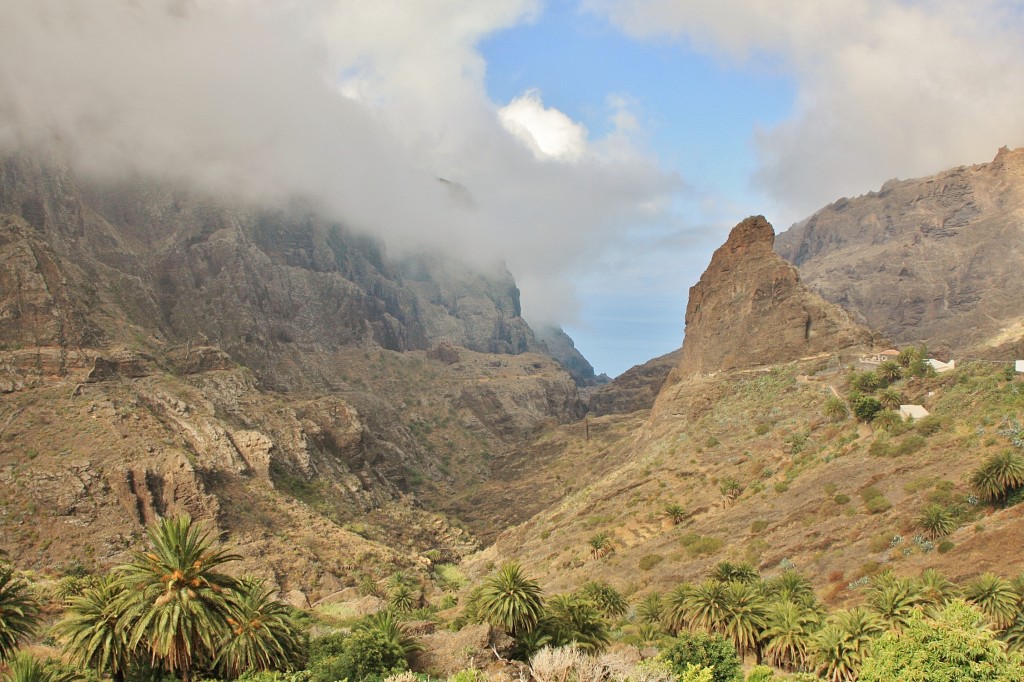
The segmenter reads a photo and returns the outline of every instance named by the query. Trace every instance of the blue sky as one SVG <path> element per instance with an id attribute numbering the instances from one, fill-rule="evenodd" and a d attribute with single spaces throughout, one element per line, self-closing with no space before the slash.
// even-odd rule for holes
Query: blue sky
<path id="1" fill-rule="evenodd" d="M 670 224 L 631 236 L 633 267 L 615 263 L 623 245 L 618 244 L 588 271 L 574 276 L 580 306 L 577 318 L 563 325 L 598 371 L 614 376 L 634 365 L 678 348 L 682 341 L 687 291 L 697 278 L 722 236 L 722 223 L 737 222 L 751 212 L 764 212 L 765 197 L 749 181 L 757 166 L 754 130 L 774 125 L 790 114 L 796 89 L 784 73 L 751 65 L 740 67 L 667 41 L 640 41 L 629 37 L 599 17 L 581 12 L 573 2 L 552 2 L 532 21 L 489 35 L 478 47 L 487 64 L 486 87 L 491 100 L 506 103 L 528 90 L 538 90 L 544 102 L 583 124 L 595 138 L 608 134 L 607 101 L 610 96 L 627 99 L 644 132 L 643 143 L 665 169 L 680 174 L 688 188 L 674 200 L 674 210 L 690 224 L 705 224 L 703 238 L 693 237 L 685 249 L 659 250 L 658 238 L 670 239 L 679 226 Z"/>

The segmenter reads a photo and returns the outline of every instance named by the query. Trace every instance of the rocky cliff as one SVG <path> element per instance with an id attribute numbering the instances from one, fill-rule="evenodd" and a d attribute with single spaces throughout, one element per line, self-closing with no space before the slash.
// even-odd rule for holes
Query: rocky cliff
<path id="1" fill-rule="evenodd" d="M 681 350 L 677 350 L 631 368 L 608 383 L 594 390 L 589 394 L 588 401 L 590 412 L 596 416 L 611 414 L 624 414 L 651 408 L 661 388 L 672 369 L 677 367 L 680 360 Z"/>
<path id="2" fill-rule="evenodd" d="M 678 369 L 681 376 L 713 373 L 717 371 L 785 362 L 818 353 L 831 352 L 858 345 L 870 346 L 873 340 L 871 332 L 855 323 L 846 312 L 809 291 L 801 283 L 796 269 L 773 252 L 774 230 L 763 216 L 749 217 L 734 227 L 725 243 L 714 253 L 710 263 L 697 284 L 690 288 L 685 321 L 685 336 Z"/>
<path id="3" fill-rule="evenodd" d="M 857 319 L 899 343 L 927 342 L 934 349 L 950 351 L 956 356 L 1018 340 L 1024 333 L 1024 322 L 1020 302 L 1024 294 L 1024 280 L 1019 276 L 1024 264 L 1024 149 L 1010 150 L 1002 148 L 991 163 L 955 168 L 923 179 L 887 181 L 879 191 L 851 199 L 840 199 L 778 237 L 777 252 L 800 269 L 802 279 L 815 291 L 854 314 Z"/>
<path id="4" fill-rule="evenodd" d="M 503 265 L 481 273 L 435 253 L 390 259 L 381 243 L 323 218 L 301 202 L 282 208 L 241 205 L 152 181 L 98 181 L 79 178 L 55 157 L 13 154 L 0 161 L 0 500 L 0 548 L 26 566 L 51 566 L 82 556 L 99 566 L 119 560 L 147 522 L 184 510 L 229 533 L 254 572 L 315 597 L 359 578 L 358 571 L 413 564 L 428 549 L 454 559 L 476 547 L 475 539 L 445 519 L 455 490 L 465 494 L 492 477 L 492 460 L 541 427 L 580 418 L 584 410 L 572 377 L 550 358 L 520 315 L 518 289 Z M 493 519 L 468 519 L 463 522 L 493 534 Z"/>

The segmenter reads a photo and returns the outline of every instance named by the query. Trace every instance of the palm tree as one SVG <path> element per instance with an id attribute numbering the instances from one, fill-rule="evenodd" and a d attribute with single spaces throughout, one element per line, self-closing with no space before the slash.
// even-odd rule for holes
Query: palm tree
<path id="1" fill-rule="evenodd" d="M 757 583 L 734 580 L 727 584 L 725 595 L 725 615 L 722 633 L 731 641 L 742 659 L 749 652 L 754 652 L 760 664 L 761 656 L 761 639 L 766 623 L 767 603 Z"/>
<path id="2" fill-rule="evenodd" d="M 734 564 L 728 561 L 721 561 L 713 568 L 709 577 L 722 582 L 738 581 L 748 583 L 753 583 L 760 580 L 760 575 L 757 569 L 749 562 L 741 562 Z"/>
<path id="3" fill-rule="evenodd" d="M 423 646 L 409 633 L 405 624 L 401 622 L 395 612 L 390 609 L 386 609 L 363 619 L 354 628 L 358 630 L 373 630 L 381 634 L 388 640 L 398 645 L 402 650 L 407 659 L 412 653 L 423 650 Z"/>
<path id="4" fill-rule="evenodd" d="M 544 622 L 544 630 L 551 635 L 552 646 L 565 646 L 573 643 L 580 649 L 590 652 L 598 652 L 604 649 L 610 641 L 610 633 L 608 624 L 591 602 L 571 595 L 556 595 L 548 602 Z"/>
<path id="5" fill-rule="evenodd" d="M 816 630 L 819 624 L 818 615 L 812 610 L 789 599 L 772 603 L 768 608 L 765 628 L 763 632 L 766 653 L 774 665 L 790 671 L 804 671 L 808 664 L 812 633 Z"/>
<path id="6" fill-rule="evenodd" d="M 897 381 L 902 377 L 902 369 L 899 363 L 893 360 L 887 360 L 880 363 L 876 371 L 879 378 L 887 384 Z"/>
<path id="7" fill-rule="evenodd" d="M 933 540 L 944 537 L 956 530 L 958 524 L 952 513 L 944 506 L 933 502 L 924 508 L 916 523 L 926 537 Z"/>
<path id="8" fill-rule="evenodd" d="M 35 631 L 39 621 L 39 604 L 30 596 L 28 584 L 17 575 L 11 565 L 0 565 L 0 663 L 10 659 L 20 640 L 29 636 Z"/>
<path id="9" fill-rule="evenodd" d="M 248 578 L 240 581 L 238 587 L 231 595 L 228 601 L 230 614 L 227 619 L 231 630 L 226 640 L 220 647 L 216 666 L 227 674 L 229 678 L 237 678 L 243 671 L 285 670 L 296 661 L 302 646 L 301 629 L 294 620 L 289 606 L 273 598 L 273 591 L 260 579 Z"/>
<path id="10" fill-rule="evenodd" d="M 215 656 L 218 646 L 229 633 L 228 592 L 236 586 L 236 580 L 216 569 L 240 557 L 214 545 L 206 532 L 186 514 L 161 520 L 147 530 L 153 551 L 136 553 L 132 562 L 122 567 L 120 581 L 125 597 L 125 616 L 133 622 L 127 646 L 132 649 L 142 645 L 148 648 L 152 662 L 161 664 L 168 672 L 181 674 L 183 682 L 187 682 L 196 663 L 207 663 Z"/>
<path id="11" fill-rule="evenodd" d="M 688 583 L 682 583 L 672 590 L 661 607 L 662 619 L 671 633 L 675 634 L 691 626 L 690 613 L 690 598 L 693 592 L 693 586 Z"/>
<path id="12" fill-rule="evenodd" d="M 678 525 L 686 519 L 687 514 L 683 506 L 675 503 L 672 503 L 665 506 L 665 515 L 672 521 L 673 525 Z"/>
<path id="13" fill-rule="evenodd" d="M 731 477 L 727 477 L 720 482 L 719 487 L 723 499 L 723 503 L 726 507 L 730 504 L 742 494 L 743 488 L 740 483 Z"/>
<path id="14" fill-rule="evenodd" d="M 1020 598 L 1010 581 L 1000 577 L 993 573 L 987 572 L 966 585 L 964 589 L 964 597 L 982 611 L 996 629 L 1003 630 L 1009 627 L 1018 615 Z"/>
<path id="15" fill-rule="evenodd" d="M 122 682 L 136 658 L 135 649 L 128 644 L 132 624 L 124 614 L 125 600 L 121 585 L 114 575 L 108 574 L 99 578 L 94 587 L 87 588 L 80 594 L 70 598 L 62 620 L 55 627 L 55 633 L 63 638 L 65 652 L 81 666 L 94 670 L 99 678 L 109 673 L 114 682 Z"/>
<path id="16" fill-rule="evenodd" d="M 590 601 L 607 617 L 616 618 L 623 616 L 628 609 L 628 602 L 620 592 L 605 581 L 592 581 L 585 583 L 579 591 L 579 596 Z"/>
<path id="17" fill-rule="evenodd" d="M 1010 493 L 1024 484 L 1024 458 L 1010 449 L 988 458 L 983 465 L 973 472 L 971 479 L 971 483 L 977 493 L 983 500 L 993 502 L 1003 499 Z"/>
<path id="18" fill-rule="evenodd" d="M 684 600 L 685 616 L 691 628 L 698 628 L 714 634 L 724 634 L 727 613 L 726 609 L 727 599 L 726 591 L 728 585 L 713 579 L 706 579 L 691 589 Z"/>
<path id="19" fill-rule="evenodd" d="M 391 588 L 388 595 L 388 606 L 398 612 L 407 612 L 412 611 L 415 607 L 416 601 L 416 597 L 412 589 L 409 585 L 402 583 L 398 583 Z"/>
<path id="20" fill-rule="evenodd" d="M 905 348 L 900 351 L 896 359 L 897 364 L 903 367 L 909 367 L 916 362 L 920 362 L 924 357 L 925 350 L 923 346 L 919 348 L 911 346 Z"/>
<path id="21" fill-rule="evenodd" d="M 611 552 L 613 548 L 610 535 L 606 532 L 601 531 L 588 540 L 588 544 L 591 548 L 592 555 L 595 559 L 603 556 Z"/>
<path id="22" fill-rule="evenodd" d="M 883 632 L 884 628 L 879 618 L 860 606 L 848 611 L 842 610 L 835 612 L 815 635 L 812 641 L 812 659 L 816 664 L 817 672 L 831 682 L 851 682 L 856 679 L 864 658 L 870 650 L 871 640 Z"/>
<path id="23" fill-rule="evenodd" d="M 906 626 L 911 614 L 921 603 L 915 586 L 909 578 L 898 578 L 887 572 L 873 580 L 866 595 L 869 606 L 887 626 L 898 631 Z"/>
<path id="24" fill-rule="evenodd" d="M 778 601 L 791 601 L 795 603 L 810 606 L 817 602 L 810 580 L 793 570 L 786 570 L 778 576 L 767 581 L 765 585 L 766 593 Z"/>
<path id="25" fill-rule="evenodd" d="M 825 401 L 823 408 L 823 414 L 825 418 L 832 422 L 839 422 L 845 420 L 849 415 L 849 409 L 844 401 L 835 395 L 831 395 Z"/>
<path id="26" fill-rule="evenodd" d="M 654 592 L 647 595 L 636 608 L 636 619 L 643 623 L 660 623 L 662 619 L 664 608 L 660 593 Z"/>
<path id="27" fill-rule="evenodd" d="M 520 565 L 514 562 L 507 562 L 488 578 L 483 585 L 477 601 L 479 612 L 489 623 L 505 628 L 515 638 L 534 629 L 543 614 L 543 606 L 542 591 L 536 582 L 524 576 Z"/>
<path id="28" fill-rule="evenodd" d="M 896 387 L 887 387 L 878 393 L 878 399 L 884 408 L 891 410 L 898 410 L 903 400 L 902 396 Z"/>
<path id="29" fill-rule="evenodd" d="M 930 611 L 943 606 L 956 596 L 959 591 L 958 587 L 935 568 L 930 568 L 923 571 L 919 579 L 919 595 L 920 603 L 927 607 Z"/>

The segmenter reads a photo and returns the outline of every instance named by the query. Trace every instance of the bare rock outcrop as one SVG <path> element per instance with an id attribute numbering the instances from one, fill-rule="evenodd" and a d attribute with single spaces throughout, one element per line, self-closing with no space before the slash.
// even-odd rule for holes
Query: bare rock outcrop
<path id="1" fill-rule="evenodd" d="M 651 408 L 671 370 L 679 365 L 681 350 L 677 350 L 633 367 L 622 374 L 609 383 L 594 390 L 589 396 L 589 403 L 590 412 L 597 416 L 609 414 L 624 414 Z"/>
<path id="2" fill-rule="evenodd" d="M 853 346 L 871 346 L 873 333 L 854 322 L 849 314 L 802 286 L 796 269 L 773 251 L 774 229 L 762 215 L 745 219 L 733 228 L 727 240 L 714 254 L 709 265 L 697 284 L 691 287 L 687 306 L 685 336 L 679 366 L 680 376 L 686 376 L 784 362 L 823 352 L 832 352 Z"/>
<path id="3" fill-rule="evenodd" d="M 953 355 L 1014 342 L 1024 336 L 1024 314 L 1019 303 L 1024 296 L 1024 246 L 1024 150 L 1002 148 L 991 163 L 954 168 L 926 178 L 888 181 L 879 190 L 856 198 L 838 200 L 780 235 L 776 243 L 777 252 L 799 268 L 803 281 L 816 292 L 854 314 L 855 318 L 899 343 L 926 342 L 931 349 L 953 351 Z"/>

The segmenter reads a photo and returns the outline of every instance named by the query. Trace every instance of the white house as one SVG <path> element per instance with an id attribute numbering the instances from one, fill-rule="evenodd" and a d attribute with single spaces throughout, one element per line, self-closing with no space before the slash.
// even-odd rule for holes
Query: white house
<path id="1" fill-rule="evenodd" d="M 915 405 L 909 404 L 907 405 L 900 405 L 899 410 L 899 415 L 903 420 L 912 419 L 918 420 L 928 416 L 929 412 L 921 405 Z"/>
<path id="2" fill-rule="evenodd" d="M 1016 372 L 1020 373 L 1024 373 L 1024 360 L 1016 360 L 1015 362 L 1015 366 Z"/>
<path id="3" fill-rule="evenodd" d="M 955 360 L 951 359 L 948 363 L 935 359 L 928 359 L 924 361 L 938 373 L 943 373 L 955 369 Z"/>

